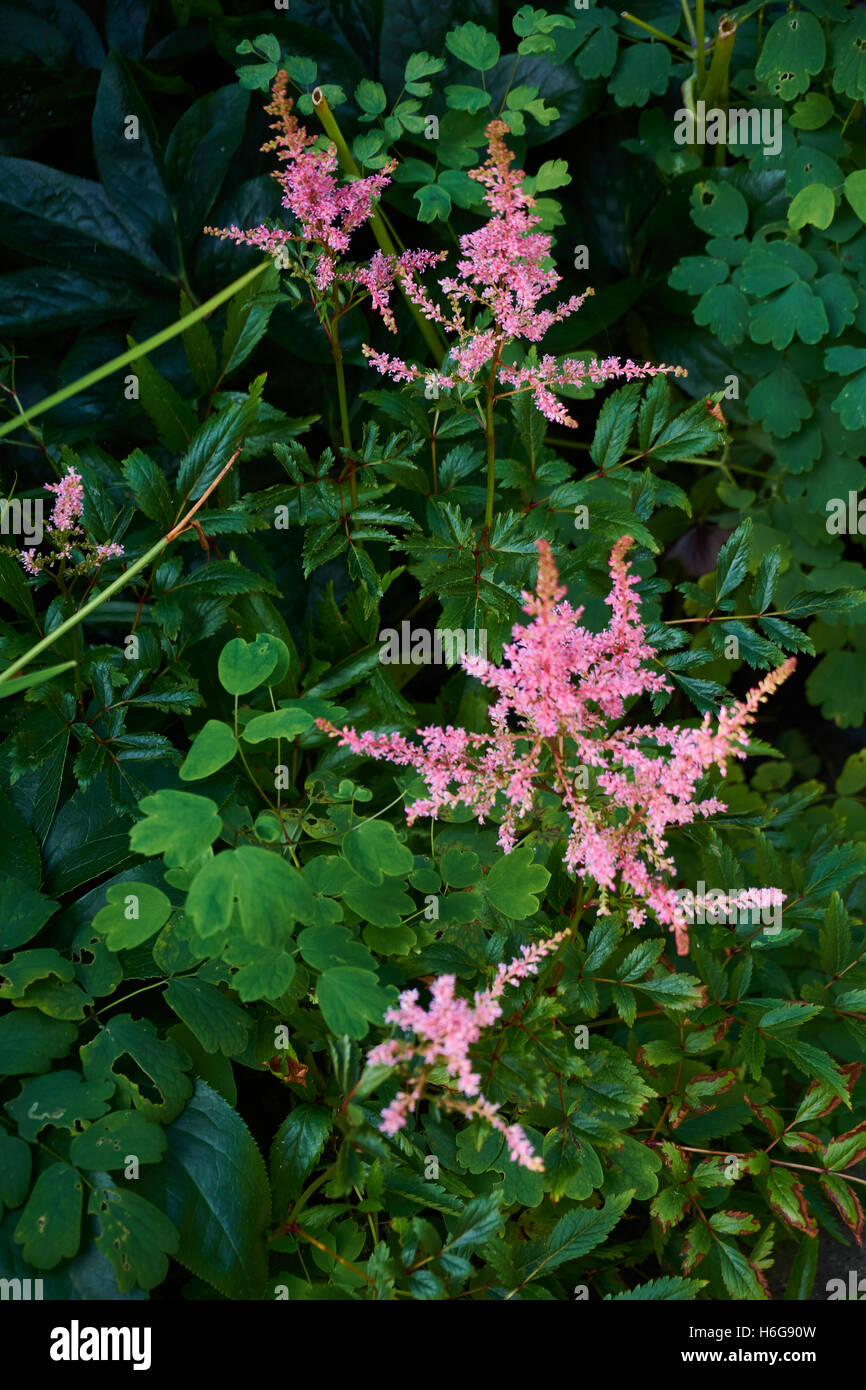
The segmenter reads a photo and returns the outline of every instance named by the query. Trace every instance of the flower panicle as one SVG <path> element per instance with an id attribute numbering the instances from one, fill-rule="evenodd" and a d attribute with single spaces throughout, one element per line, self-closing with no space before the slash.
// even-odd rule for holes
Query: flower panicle
<path id="1" fill-rule="evenodd" d="M 499 1106 L 490 1102 L 480 1090 L 481 1077 L 474 1069 L 470 1049 L 503 1012 L 499 1000 L 506 987 L 536 974 L 543 959 L 558 948 L 567 933 L 562 931 L 549 938 L 522 946 L 519 956 L 499 966 L 493 983 L 475 992 L 472 1003 L 456 995 L 456 976 L 443 974 L 432 984 L 429 1008 L 420 1007 L 416 988 L 402 992 L 397 1006 L 387 1011 L 385 1019 L 411 1034 L 408 1040 L 390 1039 L 370 1051 L 367 1064 L 397 1067 L 407 1073 L 407 1089 L 402 1090 L 382 1112 L 382 1131 L 392 1136 L 401 1130 L 424 1096 L 427 1068 L 446 1066 L 458 1095 L 446 1092 L 439 1100 L 448 1107 L 485 1120 L 505 1136 L 512 1161 L 539 1172 L 544 1166 L 534 1152 L 520 1125 L 507 1126 L 497 1113 Z M 420 1065 L 420 1074 L 409 1079 L 409 1070 Z"/>
<path id="2" fill-rule="evenodd" d="M 515 847 L 521 822 L 534 812 L 540 784 L 559 793 L 566 826 L 564 864 L 575 876 L 594 881 L 601 891 L 599 914 L 609 912 L 608 895 L 618 890 L 632 926 L 641 927 L 648 912 L 674 932 L 679 953 L 688 952 L 688 935 L 670 878 L 674 871 L 668 843 L 669 831 L 726 810 L 718 797 L 698 795 L 698 783 L 715 766 L 723 775 L 728 757 L 746 757 L 745 739 L 760 707 L 796 667 L 792 657 L 763 678 L 745 697 L 691 728 L 662 724 L 621 726 L 630 700 L 671 689 L 646 636 L 638 596 L 639 580 L 627 560 L 632 538 L 622 537 L 610 556 L 609 625 L 599 633 L 590 632 L 564 596 L 551 547 L 538 540 L 539 564 L 535 593 L 523 595 L 529 622 L 515 625 L 501 665 L 463 654 L 463 668 L 498 693 L 489 710 L 491 732 L 475 734 L 452 726 L 418 728 L 415 739 L 318 723 L 320 728 L 357 753 L 415 768 L 426 784 L 427 794 L 406 807 L 407 823 L 463 805 L 482 823 L 497 811 L 499 847 L 507 854 Z"/>

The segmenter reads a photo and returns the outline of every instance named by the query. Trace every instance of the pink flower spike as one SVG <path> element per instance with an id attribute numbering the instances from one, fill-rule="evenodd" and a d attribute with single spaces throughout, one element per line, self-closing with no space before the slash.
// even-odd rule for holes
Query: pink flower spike
<path id="1" fill-rule="evenodd" d="M 501 812 L 498 841 L 505 854 L 513 851 L 521 822 L 533 814 L 538 782 L 556 788 L 566 820 L 564 862 L 568 870 L 602 890 L 599 914 L 610 911 L 605 894 L 619 893 L 632 926 L 641 926 L 648 912 L 674 932 L 679 954 L 688 952 L 688 929 L 670 878 L 674 870 L 667 838 L 668 831 L 725 810 L 719 798 L 697 796 L 698 783 L 714 765 L 724 773 L 727 758 L 745 756 L 744 742 L 760 705 L 795 669 L 793 657 L 763 678 L 744 700 L 721 710 L 715 728 L 708 714 L 696 728 L 621 725 L 631 700 L 671 688 L 646 638 L 637 591 L 639 580 L 628 564 L 629 536 L 615 544 L 610 559 L 610 626 L 596 634 L 581 626 L 582 611 L 568 604 L 548 542 L 540 540 L 536 592 L 522 595 L 529 624 L 516 624 L 500 667 L 479 657 L 462 656 L 464 669 L 498 694 L 489 710 L 491 733 L 477 734 L 448 726 L 420 728 L 414 742 L 399 734 L 360 733 L 319 720 L 317 725 L 357 753 L 415 768 L 426 783 L 427 795 L 407 807 L 407 822 L 466 805 L 482 825 L 495 809 Z"/>
<path id="2" fill-rule="evenodd" d="M 57 483 L 46 483 L 43 488 L 54 493 L 56 498 L 49 525 L 55 530 L 64 531 L 72 530 L 81 514 L 83 507 L 84 491 L 82 478 L 75 469 L 70 467 L 64 476 Z"/>

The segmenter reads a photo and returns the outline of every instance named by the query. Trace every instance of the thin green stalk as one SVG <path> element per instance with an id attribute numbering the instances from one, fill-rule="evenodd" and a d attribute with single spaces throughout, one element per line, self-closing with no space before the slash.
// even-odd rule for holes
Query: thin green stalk
<path id="1" fill-rule="evenodd" d="M 703 93 L 707 109 L 711 108 L 721 108 L 727 111 L 729 99 L 729 72 L 737 31 L 737 24 L 726 15 L 720 19 L 713 49 L 712 58 Z M 722 166 L 725 162 L 727 143 L 718 142 L 715 149 L 715 163 Z"/>
<path id="2" fill-rule="evenodd" d="M 495 437 L 494 414 L 494 396 L 496 367 L 495 363 L 488 386 L 485 420 L 485 433 L 487 452 L 487 477 L 485 519 L 485 527 L 488 531 L 492 524 L 495 498 Z"/>
<path id="3" fill-rule="evenodd" d="M 330 341 L 336 376 L 343 446 L 346 451 L 351 451 L 351 442 L 347 395 L 342 351 L 339 339 L 338 323 L 336 319 L 331 324 Z M 353 508 L 357 507 L 357 484 L 354 463 L 349 457 L 349 479 L 351 500 Z"/>
<path id="4" fill-rule="evenodd" d="M 668 44 L 682 50 L 692 57 L 692 50 L 690 46 L 664 32 L 652 25 L 638 18 L 628 11 L 623 11 L 621 17 L 625 19 Z"/>
<path id="5" fill-rule="evenodd" d="M 696 0 L 696 87 L 698 96 L 703 94 L 706 58 L 705 21 L 704 0 Z"/>
<path id="6" fill-rule="evenodd" d="M 123 367 L 150 353 L 214 311 L 264 271 L 273 262 L 270 256 L 266 261 L 240 277 L 190 313 L 133 348 L 97 368 L 0 425 L 0 439 L 32 419 L 98 382 Z"/>
<path id="7" fill-rule="evenodd" d="M 681 6 L 688 31 L 692 39 L 696 40 L 696 33 L 688 0 L 681 0 Z"/>
<path id="8" fill-rule="evenodd" d="M 355 161 L 321 88 L 316 87 L 312 95 L 314 108 L 327 134 L 336 146 L 340 163 L 345 173 L 356 178 L 361 177 L 360 169 Z M 436 365 L 441 364 L 447 350 L 447 346 L 433 323 L 424 316 L 417 305 L 403 295 Z M 370 220 L 370 226 L 382 251 L 387 255 L 397 255 L 394 243 L 386 227 L 380 211 L 375 209 Z"/>

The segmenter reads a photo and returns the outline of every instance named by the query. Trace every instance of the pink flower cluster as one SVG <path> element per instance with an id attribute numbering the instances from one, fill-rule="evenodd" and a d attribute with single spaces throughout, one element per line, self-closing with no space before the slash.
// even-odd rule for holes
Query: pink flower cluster
<path id="1" fill-rule="evenodd" d="M 492 733 L 477 734 L 453 726 L 420 728 L 420 745 L 398 734 L 359 733 L 318 719 L 319 726 L 355 752 L 415 768 L 427 785 L 428 795 L 406 807 L 408 822 L 463 803 L 483 823 L 495 810 L 501 817 L 498 842 L 506 853 L 515 847 L 521 820 L 532 814 L 539 787 L 558 794 L 569 823 L 564 861 L 570 871 L 597 884 L 601 892 L 600 913 L 609 912 L 608 893 L 619 890 L 633 927 L 642 926 L 648 910 L 675 932 L 679 954 L 688 952 L 688 936 L 677 894 L 664 878 L 676 869 L 668 851 L 667 830 L 727 809 L 716 797 L 695 800 L 697 783 L 714 764 L 724 776 L 728 756 L 745 757 L 744 737 L 759 707 L 795 667 L 793 657 L 767 676 L 743 700 L 721 710 L 715 725 L 708 713 L 697 727 L 646 725 L 615 727 L 631 698 L 670 688 L 663 672 L 646 667 L 656 654 L 646 641 L 634 576 L 626 559 L 631 537 L 622 537 L 611 552 L 610 624 L 598 634 L 580 626 L 582 611 L 566 602 L 549 544 L 540 539 L 537 593 L 523 595 L 529 625 L 516 624 L 501 667 L 479 657 L 462 656 L 463 668 L 499 693 L 490 710 Z"/>
<path id="2" fill-rule="evenodd" d="M 397 163 L 393 160 L 380 171 L 348 183 L 341 183 L 337 175 L 338 153 L 332 142 L 323 149 L 316 148 L 318 138 L 308 133 L 292 111 L 293 99 L 287 96 L 288 74 L 281 70 L 273 83 L 271 103 L 264 109 L 276 119 L 270 125 L 276 136 L 261 147 L 264 152 L 274 151 L 285 167 L 273 173 L 283 191 L 282 206 L 293 215 L 300 232 L 263 226 L 243 230 L 234 224 L 224 229 L 204 227 L 206 233 L 259 249 L 282 260 L 289 247 L 313 250 L 315 257 L 312 284 L 320 295 L 341 284 L 366 290 L 391 332 L 397 329 L 388 302 L 396 280 L 405 275 L 416 275 L 440 259 L 440 254 L 424 251 L 406 252 L 399 256 L 377 252 L 367 265 L 343 265 L 341 259 L 349 249 L 352 233 L 370 219 Z M 296 268 L 303 273 L 300 260 Z"/>
<path id="3" fill-rule="evenodd" d="M 566 932 L 561 932 L 546 940 L 521 947 L 521 954 L 508 964 L 500 964 L 493 985 L 475 992 L 473 1004 L 456 995 L 454 975 L 443 975 L 431 986 L 431 1002 L 427 1011 L 418 1005 L 418 990 L 403 991 L 397 1008 L 387 1011 L 385 1019 L 414 1034 L 410 1041 L 390 1040 L 369 1051 L 367 1064 L 407 1067 L 420 1062 L 423 1068 L 408 1090 L 401 1091 L 382 1113 L 382 1131 L 393 1135 L 403 1128 L 423 1097 L 429 1068 L 444 1065 L 454 1079 L 458 1093 L 474 1099 L 467 1103 L 445 1095 L 442 1102 L 469 1116 L 480 1116 L 505 1136 L 511 1160 L 533 1170 L 542 1171 L 543 1163 L 533 1152 L 521 1125 L 507 1125 L 498 1114 L 499 1106 L 488 1101 L 480 1091 L 481 1076 L 474 1071 L 469 1049 L 480 1037 L 483 1029 L 494 1023 L 503 1013 L 499 1000 L 506 986 L 536 974 L 541 960 L 558 947 Z"/>
<path id="4" fill-rule="evenodd" d="M 45 490 L 55 493 L 55 501 L 49 526 L 56 530 L 63 531 L 73 530 L 83 509 L 84 491 L 81 475 L 71 466 L 66 473 L 58 482 L 44 484 Z"/>
<path id="5" fill-rule="evenodd" d="M 596 385 L 615 377 L 631 379 L 667 372 L 685 376 L 681 367 L 639 365 L 613 357 L 600 361 L 563 360 L 546 354 L 535 366 L 507 366 L 500 360 L 505 347 L 518 341 L 539 343 L 552 325 L 574 314 L 593 291 L 571 297 L 554 308 L 538 308 L 540 298 L 554 290 L 561 279 L 550 263 L 551 237 L 533 230 L 541 220 L 533 211 L 536 202 L 523 188 L 524 171 L 510 168 L 515 155 L 505 144 L 508 125 L 496 119 L 487 126 L 488 156 L 485 163 L 468 174 L 486 187 L 484 197 L 491 214 L 484 227 L 461 237 L 457 274 L 438 281 L 452 308 L 449 317 L 418 281 L 415 267 L 404 265 L 395 270 L 405 294 L 428 317 L 459 340 L 449 353 L 453 365 L 443 372 L 430 373 L 365 345 L 363 350 L 373 366 L 398 382 L 424 378 L 429 384 L 446 389 L 461 383 L 472 383 L 485 368 L 496 382 L 513 387 L 511 394 L 531 389 L 536 406 L 549 420 L 573 427 L 577 424 L 553 393 L 554 387 Z M 485 326 L 476 327 L 466 319 L 467 306 Z"/>
<path id="6" fill-rule="evenodd" d="M 75 568 L 75 572 L 84 573 L 97 567 L 110 558 L 123 556 L 123 547 L 117 543 L 103 543 L 94 545 L 85 538 L 78 522 L 82 513 L 84 501 L 84 488 L 81 476 L 74 467 L 70 467 L 58 482 L 44 484 L 44 488 L 56 495 L 49 524 L 49 536 L 55 551 L 51 556 L 40 555 L 33 549 L 18 551 L 18 557 L 25 571 L 35 577 L 59 560 L 70 559 L 74 543 L 84 552 L 84 558 Z"/>

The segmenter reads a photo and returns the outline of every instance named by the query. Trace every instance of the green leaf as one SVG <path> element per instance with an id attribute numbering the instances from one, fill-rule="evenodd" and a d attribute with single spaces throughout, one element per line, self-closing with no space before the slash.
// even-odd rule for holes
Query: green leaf
<path id="1" fill-rule="evenodd" d="M 616 913 L 597 919 L 588 936 L 586 946 L 587 955 L 583 965 L 583 971 L 587 974 L 599 968 L 616 950 L 623 932 L 622 924 Z"/>
<path id="2" fill-rule="evenodd" d="M 767 1295 L 746 1256 L 735 1246 L 718 1239 L 713 1248 L 717 1255 L 723 1281 L 732 1299 L 757 1301 L 766 1299 Z"/>
<path id="3" fill-rule="evenodd" d="M 785 439 L 799 430 L 802 423 L 812 415 L 813 407 L 799 378 L 788 368 L 783 366 L 776 369 L 757 383 L 746 399 L 746 406 L 751 419 L 760 421 L 766 430 L 779 439 Z"/>
<path id="4" fill-rule="evenodd" d="M 81 1176 L 64 1162 L 55 1162 L 45 1169 L 34 1186 L 14 1232 L 14 1240 L 23 1247 L 22 1254 L 26 1263 L 40 1270 L 51 1269 L 64 1259 L 75 1255 L 80 1245 L 83 1186 Z"/>
<path id="5" fill-rule="evenodd" d="M 324 971 L 334 966 L 343 965 L 374 972 L 376 963 L 374 958 L 365 946 L 354 937 L 346 927 L 337 922 L 326 925 L 309 927 L 299 934 L 298 943 L 304 961 L 318 971 Z"/>
<path id="6" fill-rule="evenodd" d="M 835 214 L 835 201 L 832 190 L 824 184 L 813 183 L 806 186 L 798 192 L 790 204 L 787 215 L 789 226 L 797 232 L 809 223 L 823 230 L 829 227 Z"/>
<path id="7" fill-rule="evenodd" d="M 133 67 L 128 59 L 111 52 L 102 67 L 92 119 L 93 151 L 101 182 L 115 215 L 127 230 L 134 253 L 157 270 L 165 266 L 174 273 L 178 270 L 174 212 L 167 190 L 158 133 L 147 105 L 133 75 Z M 127 138 L 127 117 L 131 114 L 138 119 L 137 139 Z"/>
<path id="8" fill-rule="evenodd" d="M 143 407 L 152 421 L 163 446 L 172 453 L 180 453 L 186 449 L 197 428 L 197 419 L 194 411 L 182 398 L 174 386 L 156 370 L 146 355 L 133 360 L 131 367 L 138 381 L 139 398 Z M 131 335 L 127 335 L 127 346 L 131 349 L 139 345 Z"/>
<path id="9" fill-rule="evenodd" d="M 825 1147 L 824 1162 L 827 1169 L 836 1170 L 849 1168 L 861 1162 L 866 1154 L 866 1121 L 850 1131 L 833 1139 Z"/>
<path id="10" fill-rule="evenodd" d="M 727 540 L 719 553 L 716 570 L 716 585 L 715 598 L 716 602 L 733 592 L 746 576 L 751 549 L 752 531 L 752 521 L 748 517 Z"/>
<path id="11" fill-rule="evenodd" d="M 3 837 L 0 843 L 0 874 L 4 874 L 24 885 L 38 890 L 41 877 L 40 855 L 36 840 L 23 818 L 16 810 L 4 792 L 0 789 L 0 817 L 3 827 Z"/>
<path id="12" fill-rule="evenodd" d="M 840 775 L 836 780 L 835 789 L 839 796 L 852 796 L 863 790 L 866 785 L 866 750 L 861 750 L 857 753 L 851 754 L 846 760 Z"/>
<path id="13" fill-rule="evenodd" d="M 254 643 L 248 643 L 241 638 L 234 638 L 223 647 L 218 661 L 218 673 L 220 682 L 229 695 L 238 696 L 247 694 L 268 681 L 277 665 L 278 653 L 265 634 L 259 634 Z"/>
<path id="14" fill-rule="evenodd" d="M 374 885 L 382 884 L 384 876 L 405 876 L 413 869 L 414 857 L 411 851 L 399 841 L 393 827 L 388 821 L 376 819 L 364 822 L 344 836 L 342 853 L 354 872 L 367 882 Z"/>
<path id="15" fill-rule="evenodd" d="M 154 1024 L 147 1019 L 134 1020 L 128 1013 L 111 1018 L 93 1040 L 81 1048 L 80 1055 L 85 1075 L 89 1080 L 110 1079 L 146 1118 L 166 1124 L 179 1114 L 192 1090 L 192 1085 L 185 1073 L 191 1065 L 188 1055 L 173 1042 L 158 1036 Z"/>
<path id="16" fill-rule="evenodd" d="M 784 1296 L 786 1300 L 804 1301 L 808 1300 L 813 1289 L 817 1268 L 819 1249 L 819 1238 L 805 1238 L 800 1243 L 791 1270 Z"/>
<path id="17" fill-rule="evenodd" d="M 229 929 L 236 903 L 239 924 L 246 939 L 258 945 L 280 947 L 288 940 L 297 921 L 310 922 L 314 921 L 314 902 L 312 893 L 300 873 L 278 854 L 262 848 L 242 846 L 234 850 L 225 850 L 204 864 L 195 876 L 189 891 L 186 909 L 195 923 L 198 934 L 203 938 L 210 938 Z"/>
<path id="18" fill-rule="evenodd" d="M 451 197 L 441 183 L 429 183 L 415 191 L 413 195 L 419 203 L 418 221 L 425 223 L 429 223 L 435 220 L 447 220 L 451 212 Z"/>
<path id="19" fill-rule="evenodd" d="M 823 302 L 804 282 L 798 280 L 768 302 L 753 306 L 750 317 L 749 334 L 753 341 L 760 344 L 771 344 L 778 350 L 788 347 L 795 334 L 805 343 L 814 344 L 829 332 L 829 322 Z"/>
<path id="20" fill-rule="evenodd" d="M 247 1014 L 218 989 L 194 977 L 173 978 L 164 992 L 165 1002 L 198 1039 L 206 1053 L 219 1051 L 226 1056 L 236 1056 L 244 1051 L 247 1044 L 249 1025 Z"/>
<path id="21" fill-rule="evenodd" d="M 441 58 L 433 58 L 425 51 L 410 54 L 406 62 L 404 72 L 404 82 L 406 89 L 411 95 L 420 97 L 429 96 L 432 91 L 431 84 L 421 79 L 437 74 L 445 65 L 445 60 Z"/>
<path id="22" fill-rule="evenodd" d="M 108 886 L 106 890 L 107 905 L 95 915 L 92 926 L 105 937 L 106 946 L 112 951 L 134 948 L 155 935 L 164 925 L 172 911 L 171 902 L 163 892 L 149 884 L 125 881 Z"/>
<path id="23" fill-rule="evenodd" d="M 831 34 L 831 56 L 834 69 L 832 78 L 834 90 L 855 100 L 866 98 L 866 57 L 863 52 L 866 39 L 866 15 L 858 11 L 843 25 L 835 26 Z"/>
<path id="24" fill-rule="evenodd" d="M 824 915 L 819 935 L 821 970 L 835 978 L 848 965 L 851 948 L 851 936 L 848 916 L 839 893 L 834 891 Z"/>
<path id="25" fill-rule="evenodd" d="M 616 969 L 616 978 L 625 984 L 639 980 L 657 961 L 663 952 L 666 944 L 664 940 L 647 940 L 630 952 Z"/>
<path id="26" fill-rule="evenodd" d="M 266 740 L 283 738 L 292 739 L 311 728 L 314 721 L 312 715 L 300 707 L 288 707 L 256 716 L 247 723 L 241 734 L 245 742 L 256 744 Z"/>
<path id="27" fill-rule="evenodd" d="M 138 805 L 146 816 L 133 826 L 129 836 L 130 847 L 143 855 L 162 854 L 168 868 L 181 868 L 193 864 L 206 851 L 221 832 L 222 822 L 217 812 L 217 805 L 208 798 L 184 792 L 163 789 L 142 799 Z"/>
<path id="28" fill-rule="evenodd" d="M 179 1240 L 176 1259 L 228 1299 L 257 1299 L 263 1297 L 267 1271 L 265 1235 L 270 1213 L 270 1195 L 264 1162 L 252 1137 L 236 1111 L 203 1081 L 197 1080 L 194 1094 L 183 1111 L 166 1129 L 167 1150 L 163 1163 L 141 1174 L 140 1184 L 148 1199 L 178 1228 Z"/>
<path id="29" fill-rule="evenodd" d="M 74 965 L 51 947 L 18 952 L 10 962 L 0 967 L 0 998 L 21 999 L 34 982 L 52 979 L 62 983 L 72 980 L 74 973 Z"/>
<path id="30" fill-rule="evenodd" d="M 370 117 L 374 117 L 385 111 L 387 106 L 387 97 L 384 87 L 379 83 L 373 81 L 368 78 L 364 78 L 355 89 L 355 100 L 363 112 Z"/>
<path id="31" fill-rule="evenodd" d="M 789 1169 L 773 1165 L 767 1179 L 767 1189 L 769 1205 L 776 1214 L 791 1228 L 811 1237 L 817 1235 L 817 1226 L 809 1211 L 803 1187 L 798 1175 Z"/>
<path id="32" fill-rule="evenodd" d="M 273 1220 L 284 1221 L 290 1204 L 300 1196 L 305 1181 L 313 1171 L 332 1129 L 333 1117 L 330 1111 L 320 1105 L 303 1103 L 295 1106 L 277 1130 L 270 1150 L 269 1163 L 272 1188 Z"/>
<path id="33" fill-rule="evenodd" d="M 542 1154 L 544 1163 L 545 1185 L 554 1200 L 564 1196 L 570 1199 L 580 1201 L 590 1197 L 593 1190 L 602 1187 L 604 1180 L 604 1172 L 595 1150 L 584 1140 L 580 1140 L 563 1125 L 545 1136 Z"/>
<path id="34" fill-rule="evenodd" d="M 260 999 L 280 999 L 293 980 L 296 968 L 294 959 L 282 950 L 254 945 L 242 939 L 232 942 L 223 954 L 223 958 L 231 967 L 239 967 L 233 971 L 231 984 L 244 1004 Z"/>
<path id="35" fill-rule="evenodd" d="M 548 1274 L 567 1261 L 578 1259 L 606 1240 L 631 1202 L 633 1193 L 629 1191 L 608 1199 L 602 1208 L 573 1210 L 559 1219 L 545 1240 L 533 1242 L 528 1248 L 524 1279 L 530 1279 L 542 1272 Z"/>
<path id="36" fill-rule="evenodd" d="M 672 69 L 671 54 L 664 44 L 639 42 L 631 45 L 621 52 L 615 71 L 608 84 L 608 89 L 619 107 L 648 105 L 651 95 L 663 96 L 667 89 Z"/>
<path id="37" fill-rule="evenodd" d="M 502 1216 L 497 1196 L 482 1196 L 473 1199 L 467 1203 L 450 1232 L 443 1251 L 468 1250 L 478 1247 L 496 1234 L 502 1223 Z"/>
<path id="38" fill-rule="evenodd" d="M 12 1210 L 22 1204 L 30 1188 L 31 1172 L 31 1153 L 30 1146 L 22 1140 L 1 1129 L 0 1134 L 0 1215 L 4 1206 Z"/>
<path id="39" fill-rule="evenodd" d="M 590 456 L 598 468 L 604 470 L 612 468 L 623 457 L 636 415 L 642 383 L 634 382 L 615 391 L 604 403 L 600 412 L 590 450 Z"/>
<path id="40" fill-rule="evenodd" d="M 0 1074 L 9 1076 L 35 1074 L 47 1071 L 53 1059 L 65 1056 L 76 1039 L 78 1030 L 73 1023 L 48 1017 L 32 1008 L 11 1012 L 0 1018 Z"/>
<path id="41" fill-rule="evenodd" d="M 123 476 L 133 493 L 136 504 L 145 515 L 167 531 L 171 528 L 174 518 L 170 491 L 163 472 L 152 460 L 139 449 L 135 449 L 122 464 Z"/>
<path id="42" fill-rule="evenodd" d="M 330 1031 L 338 1035 L 344 1034 L 359 1039 L 367 1035 L 369 1023 L 381 1024 L 385 1010 L 393 1004 L 398 994 L 393 986 L 383 987 L 372 972 L 347 966 L 335 966 L 324 972 L 316 981 L 316 996 L 326 1024 Z"/>
<path id="43" fill-rule="evenodd" d="M 700 230 L 717 237 L 738 237 L 745 229 L 748 222 L 748 206 L 742 194 L 730 184 L 710 179 L 694 185 L 691 195 L 691 218 Z"/>
<path id="44" fill-rule="evenodd" d="M 190 750 L 179 770 L 178 775 L 182 781 L 191 781 L 198 780 L 209 776 L 232 761 L 237 752 L 237 742 L 231 727 L 222 721 L 211 719 L 206 722 L 196 735 L 191 745 Z"/>
<path id="45" fill-rule="evenodd" d="M 167 1146 L 163 1126 L 148 1120 L 137 1110 L 123 1110 L 112 1112 L 96 1120 L 81 1133 L 74 1136 L 70 1145 L 69 1158 L 74 1165 L 81 1168 L 112 1171 L 125 1168 L 133 1155 L 140 1163 L 159 1162 Z"/>
<path id="46" fill-rule="evenodd" d="M 605 1295 L 605 1301 L 683 1301 L 693 1301 L 701 1289 L 706 1287 L 707 1281 L 698 1279 L 689 1279 L 678 1276 L 662 1276 L 623 1293 L 615 1295 Z"/>
<path id="47" fill-rule="evenodd" d="M 176 1253 L 178 1246 L 178 1233 L 172 1221 L 150 1202 L 127 1188 L 120 1190 L 111 1183 L 99 1182 L 89 1193 L 88 1212 L 98 1220 L 100 1230 L 93 1242 L 114 1269 L 118 1288 L 122 1294 L 128 1293 L 137 1285 L 146 1291 L 154 1288 L 164 1280 L 168 1270 L 168 1256 Z"/>
<path id="48" fill-rule="evenodd" d="M 818 19 L 805 10 L 801 9 L 777 19 L 767 33 L 755 69 L 756 78 L 767 85 L 772 93 L 788 101 L 806 91 L 810 84 L 810 77 L 821 72 L 825 64 L 826 48 L 823 29 Z"/>
<path id="49" fill-rule="evenodd" d="M 788 119 L 788 124 L 795 129 L 810 130 L 818 129 L 826 125 L 833 115 L 834 109 L 832 101 L 822 93 L 810 90 L 795 106 Z"/>
<path id="50" fill-rule="evenodd" d="M 197 428 L 179 463 L 176 487 L 179 495 L 191 501 L 199 499 L 238 449 L 258 418 L 265 377 L 260 375 L 251 384 L 247 395 L 212 413 L 204 423 Z"/>
<path id="51" fill-rule="evenodd" d="M 850 1228 L 859 1244 L 862 1238 L 864 1215 L 856 1190 L 840 1176 L 833 1174 L 822 1174 L 819 1179 L 820 1188 L 835 1206 L 846 1225 Z"/>
<path id="52" fill-rule="evenodd" d="M 476 23 L 470 21 L 446 33 L 445 40 L 447 49 L 460 61 L 478 71 L 484 72 L 495 66 L 500 56 L 500 46 L 495 36 Z"/>
<path id="53" fill-rule="evenodd" d="M 74 1133 L 82 1121 L 99 1117 L 107 1111 L 114 1088 L 114 1079 L 103 1077 L 85 1080 L 78 1071 L 57 1071 L 24 1081 L 18 1096 L 7 1102 L 5 1108 L 15 1121 L 22 1139 L 35 1141 L 45 1126 L 62 1128 Z"/>
<path id="54" fill-rule="evenodd" d="M 550 880 L 550 873 L 542 866 L 534 863 L 532 850 L 525 847 L 500 855 L 487 875 L 484 886 L 488 900 L 495 909 L 515 921 L 521 921 L 536 914 L 539 909 L 539 900 L 536 895 L 543 892 Z"/>
<path id="55" fill-rule="evenodd" d="M 843 186 L 845 196 L 849 204 L 862 223 L 866 223 L 866 171 L 858 170 L 848 175 Z"/>
<path id="56" fill-rule="evenodd" d="M 788 1037 L 782 1038 L 775 1036 L 772 1040 L 772 1045 L 790 1059 L 803 1074 L 810 1078 L 814 1078 L 823 1083 L 838 1097 L 849 1105 L 846 1077 L 826 1052 L 809 1044 Z"/>

